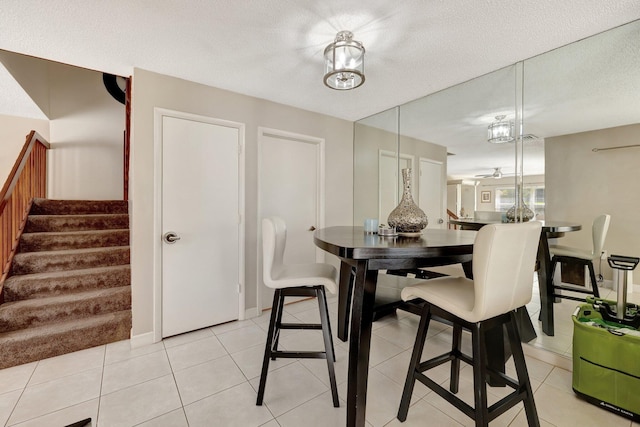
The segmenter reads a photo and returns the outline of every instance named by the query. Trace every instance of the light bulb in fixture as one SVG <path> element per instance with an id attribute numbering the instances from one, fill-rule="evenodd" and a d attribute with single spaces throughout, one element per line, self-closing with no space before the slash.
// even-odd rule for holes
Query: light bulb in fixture
<path id="1" fill-rule="evenodd" d="M 503 120 L 507 117 L 504 115 L 498 115 L 495 122 L 488 126 L 488 142 L 493 143 L 505 143 L 514 141 L 513 134 L 513 129 L 514 127 L 512 122 L 507 120 Z"/>
<path id="2" fill-rule="evenodd" d="M 363 84 L 365 80 L 364 71 L 364 58 L 365 50 L 361 42 L 353 40 L 353 34 L 349 31 L 340 31 L 337 35 L 334 42 L 330 44 L 326 47 L 324 52 L 325 64 L 324 84 L 332 89 L 341 90 L 347 90 L 356 88 Z"/>

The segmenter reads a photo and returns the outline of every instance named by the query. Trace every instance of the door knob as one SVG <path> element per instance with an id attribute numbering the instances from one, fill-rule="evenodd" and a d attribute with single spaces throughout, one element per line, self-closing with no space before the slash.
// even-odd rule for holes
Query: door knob
<path id="1" fill-rule="evenodd" d="M 166 232 L 163 236 L 163 240 L 167 243 L 172 244 L 179 240 L 180 240 L 180 238 L 175 232 L 169 231 L 170 232 Z"/>
<path id="2" fill-rule="evenodd" d="M 441 218 L 438 219 L 438 224 L 440 224 L 444 223 L 444 220 Z"/>
<path id="3" fill-rule="evenodd" d="M 315 226 L 312 225 L 308 230 L 309 231 L 314 231 L 316 230 Z"/>

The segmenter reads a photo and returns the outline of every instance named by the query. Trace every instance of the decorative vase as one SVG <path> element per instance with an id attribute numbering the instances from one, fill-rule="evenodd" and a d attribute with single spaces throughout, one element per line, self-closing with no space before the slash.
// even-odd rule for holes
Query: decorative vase
<path id="1" fill-rule="evenodd" d="M 520 222 L 520 218 L 522 217 L 522 222 L 526 222 L 534 218 L 535 214 L 525 203 L 522 196 L 522 189 L 519 195 L 520 204 L 518 205 L 520 206 L 514 205 L 508 210 L 506 214 L 507 222 L 513 223 L 514 222 Z"/>
<path id="2" fill-rule="evenodd" d="M 387 221 L 390 227 L 394 227 L 398 233 L 419 233 L 427 226 L 428 222 L 426 214 L 417 206 L 413 200 L 411 192 L 411 181 L 412 169 L 402 169 L 403 182 L 404 188 L 402 198 L 399 204 L 390 214 Z"/>

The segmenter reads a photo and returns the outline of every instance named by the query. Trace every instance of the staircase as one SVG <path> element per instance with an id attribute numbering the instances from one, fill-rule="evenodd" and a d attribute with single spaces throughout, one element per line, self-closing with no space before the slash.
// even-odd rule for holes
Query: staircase
<path id="1" fill-rule="evenodd" d="M 0 369 L 129 338 L 131 326 L 131 309 L 129 231 L 128 205 L 126 201 L 74 201 L 34 199 L 9 275 L 4 285 L 4 303 L 0 305 Z"/>

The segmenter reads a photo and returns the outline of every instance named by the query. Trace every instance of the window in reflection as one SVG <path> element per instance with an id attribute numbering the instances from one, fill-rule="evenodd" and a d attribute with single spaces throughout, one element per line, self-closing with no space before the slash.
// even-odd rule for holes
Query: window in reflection
<path id="1" fill-rule="evenodd" d="M 544 185 L 529 185 L 525 184 L 523 190 L 523 201 L 528 207 L 534 211 L 535 217 L 536 219 L 540 219 L 544 216 L 545 204 L 545 190 Z M 516 197 L 515 188 L 511 186 L 509 187 L 497 187 L 496 190 L 495 210 L 501 212 L 507 212 L 515 203 Z"/>

